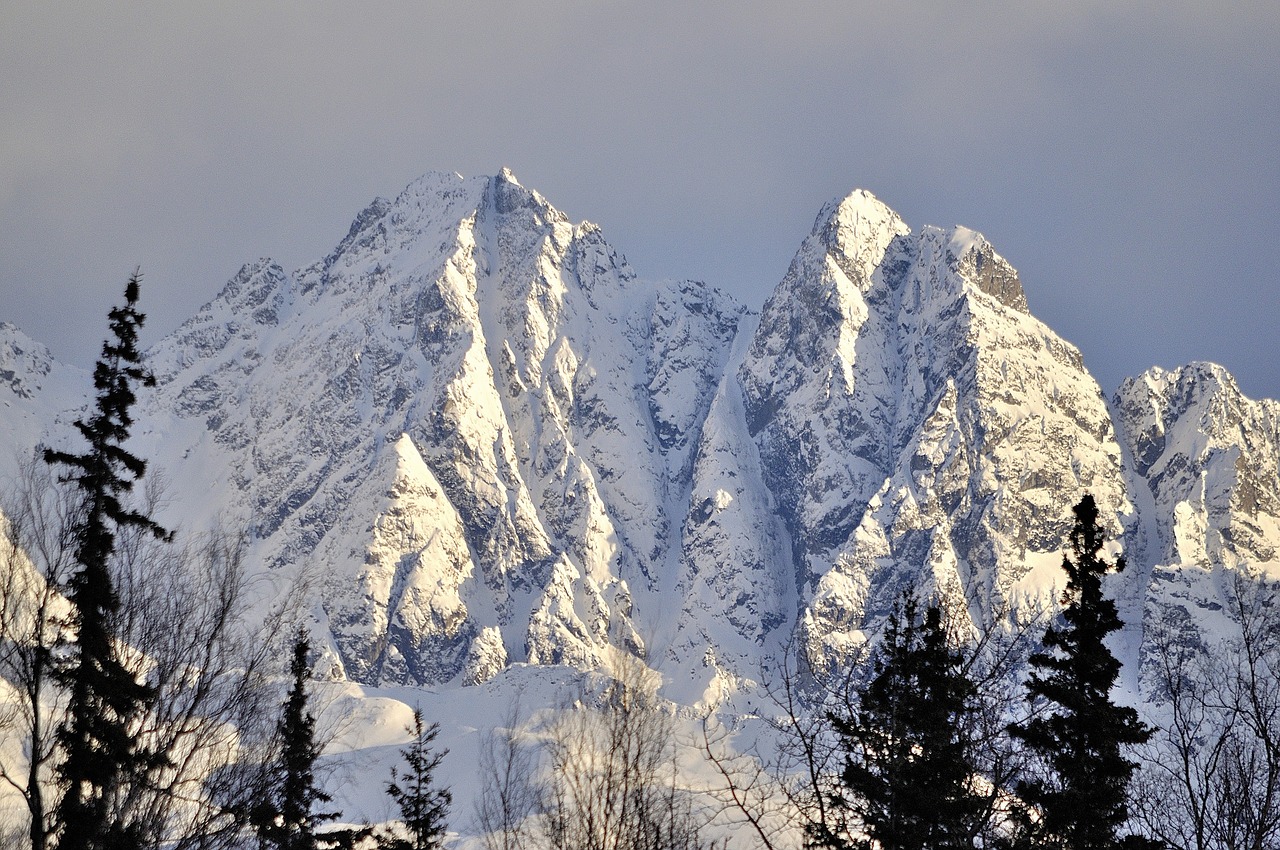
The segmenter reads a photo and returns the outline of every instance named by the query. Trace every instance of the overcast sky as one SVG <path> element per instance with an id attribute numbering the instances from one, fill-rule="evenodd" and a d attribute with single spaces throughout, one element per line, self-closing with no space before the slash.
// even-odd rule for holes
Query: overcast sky
<path id="1" fill-rule="evenodd" d="M 0 313 L 72 363 L 91 364 L 105 331 L 105 315 L 135 265 L 143 267 L 148 342 L 171 330 L 213 296 L 242 263 L 266 255 L 293 269 L 325 255 L 373 196 L 392 196 L 425 170 L 491 175 L 505 165 L 572 218 L 595 221 L 644 278 L 693 277 L 724 287 L 758 310 L 823 205 L 857 187 L 869 188 L 913 226 L 964 224 L 982 232 L 1020 271 L 1032 312 L 1082 349 L 1086 363 L 1109 394 L 1123 377 L 1200 358 L 1225 364 L 1250 396 L 1280 398 L 1275 322 L 1280 314 L 1280 2 L 910 3 L 893 12 L 882 2 L 521 2 L 84 4 L 0 2 Z"/>

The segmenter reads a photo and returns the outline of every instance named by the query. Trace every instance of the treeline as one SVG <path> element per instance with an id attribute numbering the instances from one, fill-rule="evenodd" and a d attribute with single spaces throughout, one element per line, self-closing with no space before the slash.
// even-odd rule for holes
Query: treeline
<path id="1" fill-rule="evenodd" d="M 840 676 L 785 668 L 775 694 L 781 750 L 745 758 L 726 752 L 723 728 L 704 734 L 704 750 L 721 774 L 720 800 L 759 847 L 908 850 L 914 848 L 1000 848 L 1004 850 L 1062 850 L 1169 847 L 1173 850 L 1271 850 L 1280 846 L 1280 590 L 1263 576 L 1219 575 L 1226 600 L 1221 640 L 1213 643 L 1178 616 L 1146 624 L 1149 650 L 1142 674 L 1152 696 L 1150 727 L 1112 697 L 1122 667 L 1106 643 L 1122 626 L 1115 602 L 1103 595 L 1103 575 L 1124 569 L 1123 558 L 1110 565 L 1102 556 L 1105 538 L 1094 499 L 1086 495 L 1074 509 L 1061 612 L 1041 626 L 1034 617 L 976 634 L 950 626 L 942 603 L 905 590 L 889 617 L 880 642 L 865 664 Z"/>
<path id="2" fill-rule="evenodd" d="M 1122 667 L 1107 643 L 1122 627 L 1115 602 L 1103 593 L 1103 577 L 1125 565 L 1106 561 L 1098 508 L 1088 495 L 1075 507 L 1060 612 L 1049 621 L 1018 619 L 975 633 L 952 622 L 942 601 L 908 589 L 897 599 L 874 651 L 851 669 L 821 672 L 803 665 L 804 653 L 789 654 L 771 688 L 776 718 L 758 748 L 727 745 L 737 731 L 708 716 L 699 742 L 681 741 L 671 708 L 658 697 L 658 677 L 641 661 L 618 652 L 539 728 L 536 738 L 523 731 L 518 704 L 481 747 L 474 828 L 485 850 L 699 850 L 733 846 L 887 850 L 998 848 L 1005 850 L 1266 850 L 1280 846 L 1280 599 L 1269 583 L 1238 578 L 1225 586 L 1238 635 L 1212 647 L 1182 621 L 1153 624 L 1145 683 L 1156 699 L 1152 727 L 1113 696 Z M 244 569 L 240 537 L 222 530 L 180 541 L 153 519 L 163 494 L 142 482 L 147 464 L 126 449 L 138 387 L 154 383 L 137 350 L 139 278 L 136 272 L 109 318 L 109 337 L 94 371 L 95 403 L 76 427 L 86 446 L 81 452 L 46 450 L 26 464 L 4 501 L 0 675 L 9 684 L 0 723 L 8 745 L 0 753 L 0 777 L 26 805 L 26 830 L 5 836 L 9 844 L 37 850 L 378 847 L 382 850 L 426 850 L 443 845 L 452 797 L 436 776 L 446 752 L 433 746 L 439 729 L 416 711 L 401 761 L 383 788 L 399 818 L 381 829 L 340 827 L 316 768 L 322 748 L 309 702 L 310 650 L 305 632 L 294 629 L 289 598 L 263 616 L 247 616 L 256 595 Z M 697 752 L 717 781 L 690 788 L 679 760 Z M 287 645 L 291 650 L 287 676 L 272 659 Z"/>
<path id="3" fill-rule="evenodd" d="M 262 789 L 263 771 L 227 769 L 236 754 L 270 742 L 258 725 L 268 714 L 268 650 L 243 629 L 248 598 L 238 539 L 217 533 L 179 543 L 150 517 L 159 492 L 132 493 L 147 464 L 126 449 L 138 387 L 155 383 L 143 366 L 136 342 L 145 317 L 137 308 L 140 281 L 136 272 L 125 288 L 125 304 L 110 310 L 108 338 L 93 372 L 95 399 L 87 415 L 74 423 L 85 445 L 80 453 L 48 450 L 26 462 L 4 499 L 4 595 L 0 609 L 0 673 L 11 688 L 3 721 L 7 752 L 0 774 L 27 808 L 26 844 L 34 850 L 149 847 L 171 842 L 175 847 L 206 846 L 233 835 L 236 816 Z M 21 758 L 12 763 L 6 756 L 20 743 Z"/>
<path id="4" fill-rule="evenodd" d="M 815 766 L 797 801 L 807 846 L 837 850 L 857 848 L 1098 848 L 1157 848 L 1161 843 L 1133 830 L 1130 783 L 1138 764 L 1127 755 L 1153 735 L 1133 708 L 1117 704 L 1111 696 L 1122 667 L 1104 641 L 1122 626 L 1115 603 L 1103 595 L 1102 578 L 1124 562 L 1109 563 L 1101 556 L 1105 540 L 1093 498 L 1087 496 L 1075 507 L 1061 613 L 1044 631 L 1038 649 L 1026 652 L 1029 628 L 964 640 L 949 624 L 940 600 L 922 601 L 909 589 L 897 601 L 863 677 L 855 677 L 826 704 L 817 730 L 803 728 L 804 718 L 793 714 L 790 732 Z M 1011 685 L 1024 667 L 1029 671 L 1021 690 Z M 759 833 L 765 846 L 777 846 L 771 835 Z"/>
<path id="5" fill-rule="evenodd" d="M 658 700 L 656 676 L 637 659 L 617 654 L 602 684 L 562 706 L 536 746 L 514 716 L 493 733 L 482 755 L 477 831 L 485 849 L 640 850 L 647 848 L 827 848 L 831 850 L 1156 850 L 1269 850 L 1280 846 L 1280 600 L 1274 584 L 1241 578 L 1228 582 L 1226 622 L 1239 623 L 1239 634 L 1212 647 L 1178 621 L 1154 625 L 1146 678 L 1159 700 L 1150 726 L 1114 696 L 1122 666 L 1107 644 L 1123 626 L 1115 602 L 1104 594 L 1104 576 L 1124 569 L 1123 559 L 1107 561 L 1097 505 L 1088 495 L 1074 507 L 1060 611 L 1051 618 L 1029 617 L 975 633 L 950 620 L 942 602 L 906 589 L 895 604 L 875 648 L 862 663 L 843 671 L 784 668 L 770 689 L 776 703 L 770 735 L 726 727 L 709 715 L 697 747 L 720 780 L 693 788 L 681 783 L 676 758 L 693 747 L 679 740 L 670 710 Z M 735 732 L 777 748 L 731 746 Z"/>

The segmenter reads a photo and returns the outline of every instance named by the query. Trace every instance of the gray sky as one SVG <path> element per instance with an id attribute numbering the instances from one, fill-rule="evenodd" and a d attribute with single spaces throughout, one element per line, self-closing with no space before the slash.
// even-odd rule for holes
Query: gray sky
<path id="1" fill-rule="evenodd" d="M 91 364 L 105 331 L 105 315 L 135 264 L 143 267 L 148 342 L 171 330 L 213 296 L 242 263 L 266 255 L 293 269 L 327 253 L 364 205 L 431 169 L 490 175 L 505 165 L 573 218 L 593 220 L 644 277 L 694 277 L 724 287 L 757 310 L 782 275 L 822 204 L 859 186 L 870 189 L 915 227 L 962 224 L 981 231 L 1020 270 L 1032 311 L 1080 349 L 1106 391 L 1148 367 L 1204 359 L 1224 363 L 1251 396 L 1280 398 L 1280 365 L 1273 327 L 1280 312 L 1280 2 L 909 3 L 899 10 L 856 2 L 644 2 L 164 3 L 73 4 L 0 0 L 0 313 L 73 363 Z"/>

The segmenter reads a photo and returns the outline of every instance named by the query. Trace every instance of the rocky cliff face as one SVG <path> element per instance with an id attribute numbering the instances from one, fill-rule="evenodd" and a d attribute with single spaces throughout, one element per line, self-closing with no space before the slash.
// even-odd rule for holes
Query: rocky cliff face
<path id="1" fill-rule="evenodd" d="M 837 666 L 852 657 L 907 582 L 936 588 L 978 624 L 1034 599 L 1052 600 L 1072 503 L 1091 491 L 1133 564 L 1114 585 L 1133 624 L 1124 652 L 1140 653 L 1141 626 L 1176 621 L 1207 630 L 1226 575 L 1277 573 L 1280 542 L 1280 408 L 1246 400 L 1221 368 L 1197 365 L 1127 381 L 1109 406 L 1076 350 L 1031 316 L 1018 273 L 973 230 L 913 230 L 871 194 L 859 191 L 827 206 L 759 317 L 704 283 L 642 281 L 592 224 L 575 224 L 506 171 L 488 179 L 433 173 L 365 209 L 329 257 L 291 274 L 267 259 L 245 266 L 212 302 L 149 353 L 160 384 L 145 400 L 137 447 L 174 482 L 172 516 L 197 527 L 214 516 L 249 531 L 252 560 L 276 587 L 303 586 L 333 673 L 366 682 L 464 685 L 482 682 L 510 663 L 596 665 L 609 644 L 644 653 L 665 672 L 672 695 L 688 704 L 724 698 L 794 635 L 813 661 Z M 55 415 L 82 401 L 88 378 L 66 371 L 14 329 L 0 325 L 0 413 L 18 442 L 33 446 Z"/>
<path id="2" fill-rule="evenodd" d="M 1201 648 L 1211 648 L 1218 634 L 1231 631 L 1229 602 L 1238 591 L 1237 582 L 1280 578 L 1280 404 L 1246 399 L 1224 368 L 1208 363 L 1195 363 L 1170 371 L 1154 368 L 1140 377 L 1126 380 L 1114 395 L 1115 420 L 1126 449 L 1128 481 L 1144 520 L 1131 539 L 1134 559 L 1145 572 L 1142 618 L 1147 632 Z"/>
<path id="3" fill-rule="evenodd" d="M 149 402 L 159 452 L 173 434 L 183 448 L 176 469 L 226 471 L 214 490 L 223 507 L 250 524 L 260 560 L 276 574 L 304 572 L 317 588 L 338 666 L 358 680 L 435 683 L 483 678 L 510 661 L 592 665 L 609 642 L 641 651 L 646 641 L 631 617 L 637 597 L 660 593 L 669 577 L 686 469 L 743 308 L 701 283 L 642 283 L 592 224 L 575 225 L 507 172 L 490 179 L 428 174 L 393 201 L 374 201 L 331 255 L 292 276 L 268 260 L 245 267 L 213 302 L 151 353 L 161 384 Z"/>
<path id="4" fill-rule="evenodd" d="M 765 310 L 738 374 L 746 425 L 791 544 L 794 580 L 801 593 L 800 632 L 813 658 L 842 664 L 864 639 L 863 628 L 881 618 L 901 588 L 910 583 L 936 588 L 977 622 L 987 622 L 1053 580 L 1067 524 L 1066 508 L 1089 490 L 1111 518 L 1128 509 L 1120 477 L 1120 454 L 1102 393 L 1075 349 L 1029 315 L 1017 272 L 978 234 L 961 228 L 911 233 L 898 216 L 869 194 L 859 191 L 824 211 Z"/>
<path id="5" fill-rule="evenodd" d="M 45 346 L 33 340 L 12 324 L 0 321 L 0 421 L 5 433 L 8 451 L 0 454 L 0 478 L 15 474 L 17 466 L 58 422 L 67 428 L 75 417 L 66 415 L 82 402 L 84 393 L 91 385 L 91 376 L 85 371 L 59 363 Z"/>

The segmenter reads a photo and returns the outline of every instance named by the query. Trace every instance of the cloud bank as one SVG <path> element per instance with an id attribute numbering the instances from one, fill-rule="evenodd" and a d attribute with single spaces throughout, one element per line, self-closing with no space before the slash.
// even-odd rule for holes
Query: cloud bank
<path id="1" fill-rule="evenodd" d="M 135 265 L 143 266 L 151 340 L 172 329 L 214 294 L 242 263 L 269 254 L 292 268 L 324 255 L 372 196 L 392 194 L 427 169 L 492 174 L 505 165 L 572 217 L 594 220 L 643 276 L 705 278 L 757 308 L 780 278 L 822 204 L 856 186 L 870 189 L 915 226 L 963 224 L 981 231 L 1020 269 L 1032 311 L 1079 347 L 1106 390 L 1151 365 L 1210 358 L 1229 367 L 1252 396 L 1280 397 L 1272 324 L 1280 311 L 1280 109 L 1280 7 L 1275 4 L 913 4 L 905 11 L 849 4 L 565 2 L 541 3 L 255 4 L 4 4 L 0 47 L 0 279 L 0 319 L 13 321 L 70 361 L 90 363 L 103 336 L 105 312 Z"/>

